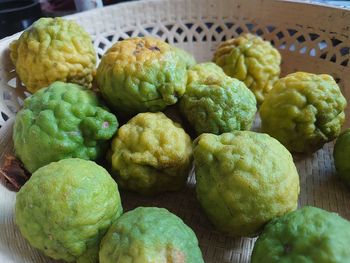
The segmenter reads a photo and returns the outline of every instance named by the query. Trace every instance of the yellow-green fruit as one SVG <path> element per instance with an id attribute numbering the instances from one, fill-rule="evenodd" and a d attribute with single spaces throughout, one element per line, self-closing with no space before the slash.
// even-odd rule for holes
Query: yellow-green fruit
<path id="1" fill-rule="evenodd" d="M 180 48 L 174 48 L 180 58 L 180 60 L 183 60 L 188 68 L 189 68 L 195 65 L 196 64 L 196 60 L 195 59 L 191 54 L 184 50 Z"/>
<path id="2" fill-rule="evenodd" d="M 18 40 L 12 42 L 10 46 L 11 58 L 16 67 L 16 71 L 22 81 L 28 90 L 32 93 L 51 84 L 56 81 L 76 83 L 90 88 L 92 82 L 96 60 L 96 56 L 90 35 L 73 21 L 67 20 L 60 18 L 42 18 L 37 21 L 28 29 L 23 32 Z"/>
<path id="3" fill-rule="evenodd" d="M 185 93 L 187 76 L 186 71 L 188 66 L 194 63 L 193 58 L 187 53 L 169 45 L 162 40 L 150 37 L 138 37 L 120 41 L 113 45 L 103 56 L 97 70 L 96 78 L 102 95 L 111 108 L 118 113 L 129 116 L 142 112 L 150 111 L 154 112 L 163 110 L 166 106 L 174 104 Z"/>
<path id="4" fill-rule="evenodd" d="M 274 219 L 265 227 L 263 232 L 259 237 L 255 244 L 251 260 L 252 263 L 350 263 L 350 251 L 349 247 L 350 239 L 350 222 L 336 214 L 314 207 L 304 207 L 280 217 Z"/>
<path id="5" fill-rule="evenodd" d="M 76 84 L 60 82 L 54 82 L 46 88 L 41 89 L 31 96 L 25 99 L 21 110 L 17 112 L 13 128 L 13 142 L 16 155 L 23 163 L 26 169 L 32 173 L 39 168 L 52 162 L 67 158 L 79 158 L 89 160 L 99 160 L 104 157 L 109 145 L 109 141 L 115 133 L 118 127 L 118 122 L 115 116 L 106 109 L 98 96 L 92 91 L 84 88 Z"/>
<path id="6" fill-rule="evenodd" d="M 168 118 L 162 113 L 141 113 L 132 118 L 129 122 L 121 127 L 118 132 L 112 143 L 111 155 L 112 171 L 115 176 L 117 181 L 121 188 L 127 189 L 144 194 L 154 194 L 166 191 L 172 191 L 179 190 L 185 183 L 192 165 L 192 145 L 190 137 L 185 132 L 180 125 Z"/>
<path id="7" fill-rule="evenodd" d="M 291 155 L 286 148 L 276 140 L 266 134 L 257 133 L 248 131 L 238 131 L 230 133 L 225 133 L 221 135 L 203 134 L 194 141 L 194 153 L 196 180 L 196 191 L 198 199 L 209 218 L 219 230 L 233 236 L 255 236 L 265 224 L 275 217 L 279 216 L 296 209 L 299 192 L 299 177 Z"/>
<path id="8" fill-rule="evenodd" d="M 338 175 L 343 179 L 350 185 L 350 129 L 347 129 L 339 136 L 335 144 L 334 149 L 334 153 L 333 151 L 335 165 L 337 172 Z"/>
<path id="9" fill-rule="evenodd" d="M 51 163 L 37 170 L 19 191 L 16 198 L 15 220 L 22 234 L 32 246 L 40 250 L 46 255 L 55 259 L 61 259 L 68 262 L 87 263 L 93 263 L 98 262 L 98 252 L 100 241 L 110 226 L 122 213 L 122 207 L 117 184 L 105 169 L 93 162 L 75 158 L 71 158 Z"/>
<path id="10" fill-rule="evenodd" d="M 317 150 L 325 144 L 338 136 L 345 119 L 345 115 L 344 110 L 346 106 L 346 101 L 334 79 L 330 76 L 325 74 L 318 75 L 304 72 L 298 72 L 288 75 L 275 83 L 273 90 L 268 94 L 260 108 L 260 113 L 262 125 L 262 131 L 267 133 L 277 139 L 287 148 L 293 152 L 312 152 Z"/>
<path id="11" fill-rule="evenodd" d="M 244 83 L 236 79 L 227 76 L 220 67 L 213 63 L 201 63 L 191 67 L 188 71 L 188 79 L 186 92 L 180 101 L 179 107 L 183 115 L 194 128 L 197 134 L 206 133 L 210 133 L 219 134 L 236 130 L 249 130 L 254 120 L 256 111 L 256 100 L 252 92 L 246 87 Z"/>
<path id="12" fill-rule="evenodd" d="M 101 247 L 99 255 L 100 259 L 100 263 L 204 263 L 195 233 L 178 217 L 167 210 L 163 208 L 151 207 L 139 207 L 122 215 L 110 228 L 101 243 Z"/>
<path id="13" fill-rule="evenodd" d="M 237 38 L 228 40 L 219 45 L 214 55 L 213 61 L 221 67 L 227 75 L 238 79 L 244 82 L 253 92 L 259 105 L 264 101 L 265 95 L 271 90 L 275 81 L 278 80 L 280 72 L 281 57 L 277 49 L 272 46 L 270 42 L 264 41 L 261 37 L 250 34 L 244 34 Z"/>

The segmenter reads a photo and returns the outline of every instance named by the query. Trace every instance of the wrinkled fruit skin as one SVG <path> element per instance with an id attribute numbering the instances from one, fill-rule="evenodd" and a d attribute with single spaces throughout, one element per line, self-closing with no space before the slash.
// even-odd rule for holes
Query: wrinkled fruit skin
<path id="1" fill-rule="evenodd" d="M 272 88 L 275 81 L 278 80 L 280 72 L 281 57 L 277 49 L 272 46 L 270 42 L 264 40 L 260 37 L 250 34 L 244 34 L 237 38 L 228 40 L 220 44 L 215 53 L 213 61 L 221 67 L 222 67 L 226 74 L 234 78 L 236 78 L 244 82 L 250 90 L 251 89 L 255 96 L 259 105 L 264 101 L 264 97 Z"/>
<path id="2" fill-rule="evenodd" d="M 194 141 L 194 153 L 196 180 L 196 189 L 197 197 L 208 217 L 213 222 L 217 229 L 232 236 L 255 236 L 265 224 L 275 217 L 282 215 L 297 208 L 297 203 L 299 192 L 299 177 L 291 155 L 278 141 L 265 134 L 256 133 L 248 131 L 238 131 L 231 133 L 225 133 L 221 135 L 203 134 Z"/>
<path id="3" fill-rule="evenodd" d="M 132 118 L 129 122 L 121 127 L 118 132 L 112 143 L 111 155 L 112 171 L 120 187 L 126 189 L 149 195 L 167 191 L 175 191 L 181 189 L 185 183 L 192 165 L 192 143 L 190 138 L 181 127 L 163 114 L 164 113 L 141 113 Z"/>
<path id="4" fill-rule="evenodd" d="M 350 238 L 350 222 L 344 219 L 335 213 L 331 213 L 315 207 L 304 207 L 300 209 L 273 220 L 265 227 L 264 231 L 255 244 L 252 256 L 252 263 L 278 263 L 282 262 L 329 263 L 343 263 L 350 262 L 350 252 L 349 248 Z"/>
<path id="5" fill-rule="evenodd" d="M 243 82 L 226 76 L 222 69 L 213 63 L 201 63 L 191 68 L 188 72 L 188 82 L 186 92 L 180 101 L 180 109 L 183 115 L 194 128 L 198 135 L 205 132 L 210 133 L 219 134 L 236 130 L 249 130 L 252 126 L 257 108 L 255 98 L 252 92 L 247 88 Z"/>
<path id="6" fill-rule="evenodd" d="M 199 263 L 204 263 L 201 252 L 198 246 L 198 241 L 194 233 L 181 219 L 164 208 L 148 207 L 139 207 L 122 215 L 110 228 L 101 243 L 100 258 L 100 263 L 122 263 L 126 262 L 141 263 Z"/>
<path id="7" fill-rule="evenodd" d="M 338 138 L 335 144 L 333 153 L 335 165 L 337 172 L 338 175 L 343 179 L 350 185 L 350 129 L 348 129 L 342 133 Z"/>
<path id="8" fill-rule="evenodd" d="M 96 54 L 89 34 L 73 21 L 57 18 L 42 18 L 37 21 L 28 29 L 23 32 L 19 39 L 11 43 L 10 48 L 10 52 L 11 58 L 16 67 L 16 71 L 22 81 L 28 90 L 33 93 L 42 88 L 46 87 L 56 81 L 76 83 L 87 87 L 91 87 L 96 61 Z"/>
<path id="9" fill-rule="evenodd" d="M 89 160 L 95 160 L 105 155 L 108 145 L 108 141 L 114 134 L 118 126 L 118 122 L 115 116 L 106 110 L 93 92 L 85 89 L 75 84 L 59 82 L 55 82 L 47 88 L 40 90 L 30 97 L 24 100 L 23 108 L 17 113 L 14 126 L 13 137 L 15 152 L 22 162 L 28 171 L 33 172 L 37 169 L 53 161 L 57 161 L 66 158 L 75 157 Z"/>
<path id="10" fill-rule="evenodd" d="M 285 77 L 276 82 L 274 88 L 268 95 L 260 108 L 260 113 L 262 125 L 262 131 L 270 135 L 278 140 L 287 148 L 292 152 L 309 153 L 316 151 L 326 143 L 332 140 L 338 136 L 345 119 L 345 115 L 344 110 L 346 106 L 346 101 L 334 79 L 330 76 L 325 74 L 319 75 L 301 72 L 296 72 Z"/>
<path id="11" fill-rule="evenodd" d="M 91 161 L 73 158 L 51 163 L 37 170 L 20 190 L 16 197 L 15 220 L 22 234 L 32 246 L 40 250 L 46 255 L 55 259 L 61 259 L 68 262 L 89 263 L 98 262 L 98 249 L 100 241 L 109 227 L 122 213 L 122 208 L 117 185 L 105 169 Z"/>
<path id="12" fill-rule="evenodd" d="M 143 112 L 150 111 L 154 112 L 163 110 L 168 105 L 175 104 L 185 91 L 187 78 L 186 71 L 187 66 L 192 63 L 186 54 L 158 39 L 149 37 L 139 38 L 130 38 L 116 43 L 104 54 L 97 70 L 97 82 L 104 98 L 115 112 L 128 116 Z"/>

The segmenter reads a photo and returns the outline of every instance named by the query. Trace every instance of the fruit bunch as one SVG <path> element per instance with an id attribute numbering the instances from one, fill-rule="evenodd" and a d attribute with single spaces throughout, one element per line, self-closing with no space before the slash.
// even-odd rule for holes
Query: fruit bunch
<path id="1" fill-rule="evenodd" d="M 297 210 L 300 189 L 299 176 L 291 153 L 312 153 L 339 135 L 345 119 L 346 101 L 334 79 L 330 75 L 296 72 L 280 78 L 281 55 L 270 43 L 255 35 L 245 34 L 220 44 L 211 62 L 197 64 L 192 55 L 159 39 L 151 37 L 137 37 L 119 41 L 108 49 L 95 71 L 95 55 L 89 35 L 78 25 L 68 20 L 45 18 L 38 21 L 10 46 L 11 56 L 19 76 L 32 95 L 24 101 L 23 108 L 17 113 L 13 134 L 15 154 L 32 175 L 16 196 L 16 222 L 21 232 L 31 245 L 50 257 L 71 262 L 108 262 L 167 263 L 175 262 L 198 263 L 204 262 L 196 235 L 180 218 L 163 208 L 142 207 L 123 213 L 119 189 L 135 192 L 141 195 L 155 195 L 183 189 L 193 166 L 196 180 L 196 196 L 205 213 L 216 229 L 227 235 L 252 237 L 260 234 L 252 255 L 252 262 L 345 262 L 349 259 L 350 223 L 339 216 L 314 207 L 307 207 Z M 342 177 L 349 182 L 350 160 L 350 133 L 346 132 L 338 139 L 335 149 L 336 167 Z M 261 117 L 261 133 L 251 131 L 258 109 Z M 182 125 L 166 114 L 169 107 L 178 110 Z M 94 77 L 96 90 L 90 89 Z"/>

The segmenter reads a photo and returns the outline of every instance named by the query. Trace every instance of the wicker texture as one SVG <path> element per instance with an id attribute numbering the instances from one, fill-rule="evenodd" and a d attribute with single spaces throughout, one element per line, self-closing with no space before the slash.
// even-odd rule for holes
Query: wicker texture
<path id="1" fill-rule="evenodd" d="M 93 37 L 99 57 L 116 41 L 134 36 L 153 35 L 192 52 L 198 61 L 206 61 L 212 58 L 214 49 L 220 42 L 244 32 L 252 32 L 272 41 L 282 54 L 282 76 L 293 71 L 300 70 L 316 73 L 327 73 L 332 75 L 339 83 L 345 96 L 350 101 L 350 26 L 350 10 L 283 1 L 246 0 L 151 0 L 153 1 L 131 2 L 70 16 L 85 28 Z M 216 232 L 203 214 L 195 198 L 193 175 L 186 189 L 179 193 L 165 194 L 155 198 L 145 198 L 129 193 L 122 193 L 123 207 L 128 210 L 140 205 L 165 207 L 179 216 L 196 232 L 206 262 L 248 262 L 255 239 L 227 237 Z M 301 189 L 299 205 L 312 205 L 336 212 L 350 220 L 350 190 L 334 176 L 335 172 L 332 158 L 333 144 L 330 143 L 311 156 L 294 156 L 301 180 Z M 8 44 L 20 35 L 15 35 L 0 41 L 0 165 L 5 154 L 12 151 L 11 135 L 14 116 L 27 95 L 20 81 L 17 77 L 9 57 Z M 37 251 L 32 249 L 21 236 L 13 221 L 15 194 L 0 184 L 0 262 L 10 263 L 15 262 L 52 262 Z M 350 112 L 348 106 L 346 126 L 350 126 Z"/>

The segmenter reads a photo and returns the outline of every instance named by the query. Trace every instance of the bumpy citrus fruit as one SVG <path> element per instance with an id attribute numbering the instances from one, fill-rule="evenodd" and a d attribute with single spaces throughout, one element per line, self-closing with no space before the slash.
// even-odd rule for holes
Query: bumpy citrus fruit
<path id="1" fill-rule="evenodd" d="M 350 185 L 350 129 L 348 129 L 342 133 L 338 138 L 334 147 L 334 154 L 333 152 L 334 157 L 335 165 L 338 175 L 342 178 Z"/>
<path id="2" fill-rule="evenodd" d="M 293 152 L 312 152 L 320 148 L 327 142 L 332 140 L 338 136 L 345 119 L 345 115 L 344 110 L 346 106 L 346 101 L 341 92 L 338 86 L 332 77 L 324 74 L 318 75 L 302 72 L 296 72 L 285 77 L 276 82 L 273 89 L 267 96 L 260 109 L 260 113 L 262 124 L 262 131 L 269 134 L 281 142 L 287 148 Z"/>
<path id="3" fill-rule="evenodd" d="M 255 244 L 252 256 L 252 263 L 278 263 L 283 262 L 332 263 L 341 263 L 350 262 L 350 252 L 348 244 L 350 243 L 350 222 L 337 215 L 315 207 L 303 207 L 303 208 L 280 217 L 273 220 L 265 227 L 264 231 Z"/>
<path id="4" fill-rule="evenodd" d="M 40 90 L 24 101 L 23 108 L 17 113 L 14 126 L 13 137 L 15 152 L 30 172 L 34 172 L 37 169 L 51 162 L 66 158 L 75 157 L 85 159 L 95 160 L 105 155 L 108 145 L 108 141 L 114 134 L 118 126 L 118 122 L 115 116 L 107 110 L 92 91 L 85 89 L 78 85 L 74 84 L 59 82 L 55 82 L 48 87 Z"/>
<path id="5" fill-rule="evenodd" d="M 100 258 L 100 263 L 122 263 L 126 262 L 141 263 L 180 263 L 184 262 L 189 263 L 204 263 L 197 239 L 193 231 L 177 216 L 162 208 L 148 207 L 140 207 L 122 215 L 110 228 L 101 243 Z"/>
<path id="6" fill-rule="evenodd" d="M 215 63 L 222 67 L 226 74 L 242 81 L 252 90 L 259 104 L 263 102 L 265 95 L 272 89 L 274 82 L 278 79 L 280 72 L 281 57 L 278 51 L 272 46 L 270 42 L 266 41 L 259 37 L 251 34 L 244 34 L 237 38 L 228 40 L 219 45 L 216 51 L 213 59 Z"/>
<path id="7" fill-rule="evenodd" d="M 192 163 L 192 145 L 190 137 L 184 131 L 179 124 L 175 123 L 160 112 L 158 113 L 141 113 L 132 118 L 129 122 L 121 127 L 118 132 L 112 143 L 111 157 L 112 171 L 115 176 L 117 181 L 121 188 L 128 189 L 145 194 L 155 194 L 161 192 L 179 190 L 185 183 L 189 173 Z"/>
<path id="8" fill-rule="evenodd" d="M 189 68 L 195 65 L 196 64 L 196 60 L 195 59 L 191 54 L 184 50 L 180 48 L 177 48 L 173 47 L 177 53 L 180 58 L 180 60 L 183 60 L 188 68 Z"/>
<path id="9" fill-rule="evenodd" d="M 175 104 L 179 98 L 184 94 L 186 86 L 186 69 L 188 65 L 193 63 L 186 53 L 182 52 L 166 43 L 156 38 L 147 37 L 139 38 L 132 38 L 117 42 L 103 56 L 97 70 L 97 81 L 102 94 L 105 99 L 108 103 L 116 112 L 126 115 L 132 115 L 141 112 L 162 110 L 168 105 Z"/>
<path id="10" fill-rule="evenodd" d="M 252 92 L 247 88 L 243 82 L 226 76 L 222 69 L 213 63 L 203 63 L 192 66 L 188 72 L 188 80 L 186 92 L 180 101 L 180 109 L 185 117 L 194 128 L 198 135 L 205 132 L 219 134 L 236 130 L 245 130 L 250 129 L 256 113 L 256 101 Z"/>
<path id="11" fill-rule="evenodd" d="M 209 218 L 219 230 L 234 236 L 254 236 L 268 222 L 275 217 L 296 209 L 299 191 L 299 177 L 291 155 L 285 147 L 268 135 L 246 131 L 237 131 L 230 133 L 225 133 L 221 135 L 203 134 L 196 139 L 194 151 L 195 169 L 197 183 L 196 190 L 198 199 Z"/>
<path id="12" fill-rule="evenodd" d="M 11 43 L 10 48 L 12 61 L 14 62 L 18 75 L 29 91 L 34 92 L 56 81 L 60 81 L 76 83 L 87 87 L 91 87 L 96 61 L 96 55 L 89 34 L 73 21 L 67 20 L 60 18 L 41 18 L 28 29 L 23 32 L 18 40 Z"/>
<path id="13" fill-rule="evenodd" d="M 62 259 L 69 262 L 88 263 L 98 262 L 98 249 L 100 241 L 109 227 L 122 213 L 122 208 L 117 185 L 107 171 L 93 162 L 74 158 L 51 163 L 37 170 L 20 190 L 16 198 L 16 222 L 22 234 L 32 246 L 40 250 L 46 255 L 55 259 Z"/>

